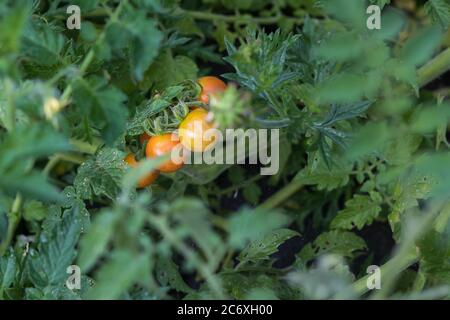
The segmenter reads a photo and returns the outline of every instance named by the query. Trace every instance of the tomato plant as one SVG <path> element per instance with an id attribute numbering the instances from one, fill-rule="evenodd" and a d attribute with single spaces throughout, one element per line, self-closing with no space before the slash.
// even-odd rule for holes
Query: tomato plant
<path id="1" fill-rule="evenodd" d="M 448 0 L 335 0 L 331 1 L 259 0 L 91 0 L 6 0 L 0 1 L 0 300 L 31 299 L 275 299 L 298 300 L 321 299 L 450 299 L 450 149 L 448 125 L 450 121 L 450 6 Z M 206 162 L 203 157 L 217 155 L 214 151 L 224 142 L 196 134 L 195 123 L 201 128 L 244 133 L 231 150 L 223 148 L 227 161 Z M 183 147 L 194 152 L 203 162 L 174 163 L 168 156 Z M 264 145 L 251 141 L 251 132 L 271 143 Z M 265 176 L 262 170 L 270 165 L 277 170 Z M 77 6 L 78 10 L 68 12 L 68 5 Z"/>

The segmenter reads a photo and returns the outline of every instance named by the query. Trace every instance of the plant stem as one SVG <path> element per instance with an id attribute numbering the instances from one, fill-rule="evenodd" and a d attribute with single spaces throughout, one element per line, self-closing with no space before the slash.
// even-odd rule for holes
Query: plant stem
<path id="1" fill-rule="evenodd" d="M 60 160 L 62 160 L 77 164 L 81 164 L 85 161 L 85 157 L 74 153 L 57 153 L 50 157 L 50 158 L 43 170 L 43 175 L 48 175 Z M 101 144 L 100 142 L 96 142 L 92 144 L 82 141 L 74 139 L 71 139 L 70 142 L 74 147 L 76 152 L 80 153 L 84 153 L 94 155 Z"/>
<path id="2" fill-rule="evenodd" d="M 389 260 L 386 264 L 382 265 L 380 268 L 381 275 L 388 274 L 394 270 L 396 274 L 404 270 L 410 266 L 418 261 L 418 258 L 416 254 L 410 254 L 412 253 L 406 255 L 400 259 L 393 259 Z M 373 275 L 366 275 L 353 283 L 353 288 L 355 292 L 359 295 L 363 295 L 369 291 L 367 284 L 367 280 Z"/>
<path id="3" fill-rule="evenodd" d="M 71 139 L 70 142 L 75 148 L 77 152 L 91 154 L 91 155 L 95 154 L 98 149 L 101 145 L 101 143 L 99 142 L 94 141 L 94 143 L 92 144 L 82 141 L 74 139 Z"/>
<path id="4" fill-rule="evenodd" d="M 396 253 L 387 263 L 380 267 L 381 276 L 382 278 L 381 289 L 375 291 L 371 298 L 376 299 L 383 299 L 388 296 L 388 295 L 394 286 L 401 272 L 413 264 L 419 261 L 419 254 L 416 245 L 416 240 L 420 238 L 423 234 L 432 228 L 438 232 L 440 225 L 436 225 L 436 221 L 445 220 L 450 202 L 439 204 L 428 213 L 415 222 L 422 227 L 417 230 L 413 229 L 406 233 L 400 243 Z M 370 290 L 367 285 L 367 281 L 372 275 L 368 275 L 352 283 L 352 288 L 358 295 L 362 295 Z"/>
<path id="5" fill-rule="evenodd" d="M 92 47 L 84 59 L 79 69 L 79 75 L 81 78 L 86 71 L 90 64 L 93 60 L 95 55 L 95 51 Z M 73 90 L 72 85 L 73 84 L 69 84 L 64 91 L 61 96 L 61 101 L 67 101 Z"/>
<path id="6" fill-rule="evenodd" d="M 252 22 L 258 24 L 266 24 L 266 25 L 279 23 L 281 19 L 295 24 L 299 24 L 303 23 L 304 19 L 303 18 L 289 17 L 282 15 L 278 15 L 271 17 L 256 17 L 249 15 L 227 15 L 219 14 L 208 12 L 197 11 L 183 10 L 183 14 L 184 13 L 190 16 L 195 19 L 200 20 L 218 20 L 226 22 Z"/>
<path id="7" fill-rule="evenodd" d="M 105 34 L 106 26 L 104 31 L 100 34 L 93 47 L 89 50 L 87 54 L 84 58 L 80 66 L 78 76 L 82 77 L 87 70 L 89 66 L 94 59 L 95 55 L 95 46 L 103 41 L 105 37 L 106 32 Z M 108 21 L 107 25 L 112 21 L 116 21 L 118 18 L 124 6 L 128 4 L 128 0 L 123 0 L 118 6 Z M 71 82 L 66 88 L 62 94 L 61 99 L 63 102 L 67 101 L 73 90 Z"/>
<path id="8" fill-rule="evenodd" d="M 442 52 L 433 59 L 423 66 L 418 70 L 418 83 L 421 88 L 426 85 L 446 72 L 450 70 L 450 47 Z"/>
<path id="9" fill-rule="evenodd" d="M 251 184 L 260 180 L 264 178 L 264 176 L 258 174 L 250 178 L 245 180 L 241 183 L 232 186 L 219 191 L 219 195 L 223 195 L 246 187 Z"/>
<path id="10" fill-rule="evenodd" d="M 216 276 L 213 273 L 208 267 L 206 263 L 200 259 L 198 255 L 181 241 L 170 229 L 167 224 L 165 218 L 159 218 L 154 216 L 147 220 L 171 243 L 173 247 L 189 261 L 191 261 L 196 267 L 198 271 L 202 276 L 206 280 L 210 286 L 211 290 L 214 291 L 219 299 L 224 299 L 225 297 L 222 287 Z"/>
<path id="11" fill-rule="evenodd" d="M 18 192 L 12 205 L 10 213 L 8 216 L 8 227 L 6 237 L 0 245 L 0 256 L 3 256 L 10 244 L 14 236 L 16 228 L 19 223 L 21 219 L 21 210 L 23 199 L 20 193 Z M 16 106 L 14 100 L 11 96 L 12 92 L 12 85 L 10 81 L 6 81 L 6 88 L 8 100 L 7 111 L 8 118 L 10 122 L 7 130 L 10 131 L 14 130 L 16 126 Z"/>
<path id="12" fill-rule="evenodd" d="M 260 273 L 269 274 L 282 275 L 286 273 L 287 271 L 280 269 L 269 268 L 263 267 L 242 267 L 238 269 L 226 270 L 222 271 L 221 274 L 235 274 L 236 272 L 241 273 Z"/>
<path id="13" fill-rule="evenodd" d="M 20 193 L 18 193 L 12 205 L 11 211 L 9 215 L 8 216 L 8 227 L 6 237 L 2 243 L 0 245 L 0 257 L 3 256 L 6 251 L 10 245 L 15 233 L 15 231 L 21 219 L 21 210 L 23 199 Z"/>
<path id="14" fill-rule="evenodd" d="M 49 174 L 59 161 L 62 160 L 73 163 L 78 164 L 82 164 L 85 160 L 85 158 L 81 156 L 74 154 L 59 153 L 54 155 L 49 159 L 49 160 L 43 170 L 43 174 L 45 175 L 49 175 Z"/>
<path id="15" fill-rule="evenodd" d="M 278 191 L 278 192 L 273 195 L 257 208 L 262 209 L 268 210 L 276 207 L 284 201 L 286 200 L 292 195 L 302 188 L 303 186 L 302 182 L 298 179 L 294 178 L 291 182 Z"/>

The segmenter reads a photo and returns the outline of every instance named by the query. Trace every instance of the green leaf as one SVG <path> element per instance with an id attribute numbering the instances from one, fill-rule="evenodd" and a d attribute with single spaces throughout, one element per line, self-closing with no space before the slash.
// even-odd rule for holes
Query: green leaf
<path id="1" fill-rule="evenodd" d="M 371 197 L 364 195 L 355 195 L 352 199 L 348 200 L 345 204 L 346 208 L 339 211 L 335 218 L 331 221 L 331 228 L 350 229 L 356 228 L 360 230 L 366 225 L 370 225 L 376 217 L 377 218 L 381 210 L 380 203 L 374 201 Z"/>
<path id="2" fill-rule="evenodd" d="M 8 218 L 5 210 L 1 208 L 0 209 L 0 242 L 4 241 L 5 238 L 7 234 L 8 223 Z"/>
<path id="3" fill-rule="evenodd" d="M 71 4 L 80 6 L 81 12 L 88 12 L 98 7 L 98 0 L 72 0 L 71 3 Z"/>
<path id="4" fill-rule="evenodd" d="M 420 240 L 418 244 L 419 250 L 421 271 L 425 273 L 428 280 L 432 282 L 432 284 L 445 284 L 450 285 L 450 224 L 447 224 L 446 229 L 441 233 L 434 231 L 429 232 L 424 238 Z"/>
<path id="5" fill-rule="evenodd" d="M 118 19 L 111 22 L 106 30 L 106 42 L 110 45 L 112 50 L 119 56 L 123 55 L 123 51 L 127 54 L 130 62 L 133 77 L 137 80 L 141 81 L 146 70 L 158 55 L 163 35 L 156 27 L 156 21 L 147 17 L 146 10 L 141 10 L 135 9 L 130 6 L 126 6 L 123 15 Z M 122 53 L 117 52 L 122 51 Z"/>
<path id="6" fill-rule="evenodd" d="M 49 239 L 44 235 L 41 236 L 36 251 L 32 250 L 28 261 L 29 273 L 32 282 L 38 288 L 44 288 L 48 286 L 57 286 L 65 283 L 67 277 L 66 268 L 72 264 L 76 254 L 75 248 L 81 231 L 80 209 L 76 207 L 65 211 L 61 222 L 52 229 Z"/>
<path id="7" fill-rule="evenodd" d="M 319 84 L 315 91 L 315 95 L 322 104 L 331 103 L 354 103 L 363 100 L 367 97 L 374 96 L 380 87 L 382 76 L 377 70 L 372 70 L 365 73 L 364 76 L 353 72 L 343 72 L 330 77 Z"/>
<path id="8" fill-rule="evenodd" d="M 404 165 L 410 163 L 414 156 L 414 154 L 420 146 L 420 145 L 423 140 L 421 136 L 414 134 L 409 134 L 405 135 L 399 136 L 389 142 L 383 152 L 383 156 L 387 162 L 393 165 Z"/>
<path id="9" fill-rule="evenodd" d="M 256 205 L 259 201 L 260 197 L 262 194 L 262 192 L 258 184 L 254 183 L 251 183 L 245 187 L 243 191 L 243 195 L 247 202 L 253 205 Z"/>
<path id="10" fill-rule="evenodd" d="M 248 89 L 260 95 L 269 102 L 276 111 L 281 112 L 281 106 L 277 105 L 273 105 L 275 101 L 269 96 L 272 90 L 293 79 L 299 75 L 290 70 L 286 61 L 288 57 L 287 51 L 292 48 L 297 41 L 301 41 L 298 35 L 292 35 L 284 34 L 279 30 L 270 34 L 249 30 L 244 44 L 238 50 L 227 38 L 225 43 L 229 57 L 223 58 L 236 69 L 236 74 L 226 74 L 225 77 L 229 79 L 237 82 Z"/>
<path id="11" fill-rule="evenodd" d="M 61 205 L 57 205 L 53 204 L 47 206 L 47 211 L 45 220 L 42 223 L 42 232 L 46 237 L 50 237 L 54 229 L 60 224 L 62 220 L 62 216 L 61 212 L 65 209 L 70 209 L 79 210 L 80 213 L 79 216 L 80 227 L 82 231 L 87 229 L 90 224 L 90 214 L 85 205 L 84 201 L 76 194 L 75 189 L 71 186 L 67 186 L 63 191 L 64 200 L 61 203 Z"/>
<path id="12" fill-rule="evenodd" d="M 44 156 L 59 152 L 67 151 L 71 149 L 67 139 L 47 126 L 43 125 L 35 125 L 30 127 L 25 126 L 21 126 L 7 134 L 0 143 L 0 154 L 2 155 L 0 159 L 0 188 L 8 194 L 13 194 L 19 191 L 28 196 L 45 201 L 61 201 L 62 199 L 59 191 L 47 182 L 47 178 L 36 170 L 32 170 L 34 161 Z"/>
<path id="13" fill-rule="evenodd" d="M 164 286 L 167 286 L 180 292 L 188 293 L 193 292 L 193 289 L 189 287 L 183 279 L 179 272 L 179 267 L 175 264 L 171 258 L 162 257 L 158 257 L 155 268 L 156 276 L 159 283 Z"/>
<path id="14" fill-rule="evenodd" d="M 291 220 L 285 215 L 275 211 L 255 210 L 244 208 L 239 211 L 239 212 L 232 215 L 229 220 L 229 239 L 230 245 L 237 249 L 243 248 L 248 241 L 254 241 L 266 235 L 271 231 L 287 225 Z"/>
<path id="15" fill-rule="evenodd" d="M 13 53 L 14 55 L 19 50 L 21 37 L 24 31 L 29 13 L 30 9 L 28 1 L 15 1 L 15 6 L 6 10 L 1 12 L 0 19 L 0 30 L 3 30 L 0 34 L 0 57 Z"/>
<path id="16" fill-rule="evenodd" d="M 178 85 L 176 86 L 172 86 L 167 88 L 159 94 L 154 96 L 148 101 L 146 101 L 137 108 L 136 112 L 132 118 L 127 124 L 127 134 L 133 136 L 142 134 L 148 126 L 149 119 L 155 116 L 176 103 L 176 100 L 181 100 L 185 98 L 186 92 L 186 87 L 182 85 Z"/>
<path id="17" fill-rule="evenodd" d="M 450 104 L 444 103 L 437 106 L 429 106 L 421 108 L 415 112 L 411 122 L 411 126 L 413 131 L 420 134 L 425 134 L 429 133 L 434 132 L 442 125 L 446 126 L 450 121 Z"/>
<path id="18" fill-rule="evenodd" d="M 25 220 L 30 221 L 38 221 L 43 220 L 47 215 L 47 211 L 48 213 L 46 206 L 42 203 L 41 202 L 32 200 L 33 201 L 27 201 L 24 206 L 23 211 L 23 216 Z"/>
<path id="19" fill-rule="evenodd" d="M 138 15 L 132 18 L 133 22 L 128 25 L 129 30 L 133 37 L 131 42 L 130 59 L 134 77 L 139 81 L 142 80 L 145 72 L 157 56 L 160 43 L 162 39 L 162 34 L 156 27 L 156 22 L 148 19 L 144 12 L 139 11 Z"/>
<path id="20" fill-rule="evenodd" d="M 405 44 L 401 50 L 400 55 L 400 59 L 410 65 L 419 66 L 425 63 L 429 59 L 430 59 L 435 52 L 439 47 L 442 40 L 443 35 L 441 29 L 437 26 L 425 28 L 419 32 L 413 37 L 408 40 Z"/>
<path id="21" fill-rule="evenodd" d="M 298 290 L 292 288 L 284 281 L 276 277 L 272 277 L 265 274 L 257 273 L 253 273 L 245 274 L 236 273 L 234 274 L 225 274 L 221 275 L 221 280 L 224 287 L 229 294 L 234 299 L 241 300 L 248 299 L 258 293 L 264 293 L 265 297 L 269 296 L 276 299 L 285 299 L 290 300 L 295 299 L 299 299 L 301 295 Z"/>
<path id="22" fill-rule="evenodd" d="M 439 22 L 443 28 L 447 28 L 450 24 L 450 3 L 446 0 L 428 0 L 424 7 L 427 13 L 435 22 Z"/>
<path id="23" fill-rule="evenodd" d="M 0 144 L 0 153 L 2 156 L 0 160 L 0 164 L 4 166 L 13 165 L 17 166 L 19 161 L 23 161 L 27 159 L 37 159 L 58 152 L 70 151 L 71 147 L 67 138 L 56 132 L 51 128 L 45 125 L 36 125 L 32 126 L 21 126 L 5 135 L 3 140 Z"/>
<path id="24" fill-rule="evenodd" d="M 101 213 L 97 214 L 86 232 L 81 238 L 79 246 L 80 246 L 80 251 L 77 260 L 80 267 L 84 273 L 89 272 L 96 262 L 105 252 L 110 239 L 113 237 L 115 229 L 114 228 L 119 218 L 115 211 L 102 211 Z"/>
<path id="25" fill-rule="evenodd" d="M 80 121 L 87 119 L 94 127 L 101 129 L 102 135 L 107 144 L 112 144 L 120 135 L 124 133 L 128 111 L 125 107 L 124 103 L 127 98 L 120 90 L 111 85 L 107 85 L 103 80 L 96 78 L 90 78 L 86 80 L 80 79 L 75 82 L 73 88 L 73 94 L 74 100 L 81 114 L 77 115 L 82 117 Z"/>
<path id="26" fill-rule="evenodd" d="M 370 0 L 370 3 L 380 6 L 380 8 L 385 8 L 383 7 L 387 4 L 390 4 L 391 2 L 391 0 Z"/>
<path id="27" fill-rule="evenodd" d="M 319 235 L 313 242 L 306 245 L 297 256 L 295 264 L 299 268 L 303 269 L 309 261 L 325 254 L 337 254 L 346 257 L 350 257 L 354 256 L 354 252 L 366 249 L 366 244 L 363 239 L 351 232 L 338 230 L 332 230 L 334 231 L 325 232 Z"/>
<path id="28" fill-rule="evenodd" d="M 6 288 L 7 289 L 13 284 L 16 273 L 18 270 L 18 266 L 17 261 L 13 253 L 8 253 L 0 258 L 0 298 L 2 298 L 2 292 L 4 292 Z"/>
<path id="29" fill-rule="evenodd" d="M 364 16 L 365 8 L 365 2 L 357 0 L 336 0 L 332 1 L 320 1 L 327 13 L 331 15 L 338 20 L 346 24 L 350 24 L 353 28 L 361 29 L 366 27 Z M 347 10 L 343 10 L 344 7 Z"/>
<path id="30" fill-rule="evenodd" d="M 297 174 L 294 179 L 301 181 L 304 185 L 316 185 L 318 190 L 326 190 L 330 191 L 337 188 L 341 187 L 347 184 L 349 180 L 349 167 L 338 163 L 334 164 L 330 170 L 323 160 L 316 154 L 310 154 L 309 157 L 308 165 Z"/>
<path id="31" fill-rule="evenodd" d="M 106 300 L 117 299 L 125 292 L 136 282 L 140 280 L 142 272 L 148 272 L 148 258 L 143 255 L 137 255 L 132 253 L 131 251 L 122 249 L 113 251 L 107 262 L 96 272 L 94 276 L 96 283 L 88 293 L 87 297 L 90 299 Z"/>
<path id="32" fill-rule="evenodd" d="M 388 126 L 386 122 L 371 122 L 373 123 L 368 123 L 361 127 L 356 129 L 353 137 L 349 144 L 349 147 L 345 155 L 346 159 L 350 160 L 354 160 L 367 157 L 371 155 L 375 155 L 381 152 L 386 146 L 387 142 L 391 139 L 394 134 L 391 127 Z"/>
<path id="33" fill-rule="evenodd" d="M 211 259 L 216 255 L 221 256 L 224 250 L 223 242 L 220 236 L 213 227 L 209 210 L 201 200 L 195 198 L 185 197 L 177 199 L 166 208 L 164 209 L 173 219 L 176 224 L 176 229 L 174 230 L 179 237 L 184 238 L 189 235 L 190 239 L 195 242 L 198 247 Z"/>
<path id="34" fill-rule="evenodd" d="M 161 90 L 171 86 L 176 85 L 188 79 L 194 80 L 197 78 L 198 68 L 195 62 L 186 56 L 179 56 L 173 57 L 169 51 L 164 51 L 149 68 L 148 68 L 140 85 L 141 89 L 147 90 L 151 88 L 155 90 Z"/>
<path id="35" fill-rule="evenodd" d="M 56 30 L 49 25 L 35 22 L 36 23 L 31 23 L 24 34 L 22 42 L 22 52 L 27 59 L 36 64 L 48 67 L 57 64 L 61 64 L 63 61 L 63 50 L 66 44 L 66 40 L 61 30 Z"/>
<path id="36" fill-rule="evenodd" d="M 4 173 L 0 171 L 0 188 L 7 194 L 12 195 L 18 192 L 22 193 L 25 196 L 42 201 L 59 203 L 64 200 L 61 192 L 47 181 L 47 177 L 42 174 L 34 171 L 28 173 L 12 172 Z"/>
<path id="37" fill-rule="evenodd" d="M 241 264 L 251 262 L 257 262 L 270 259 L 270 255 L 277 252 L 279 246 L 289 239 L 300 235 L 299 233 L 293 230 L 287 229 L 279 229 L 265 235 L 258 240 L 251 242 L 247 247 L 243 249 L 238 258 Z"/>
<path id="38" fill-rule="evenodd" d="M 335 299 L 350 300 L 356 298 L 355 294 L 351 288 L 350 284 L 354 280 L 354 276 L 351 272 L 349 267 L 342 258 L 343 257 L 332 255 L 323 255 L 317 262 L 317 266 L 308 270 L 302 270 L 293 272 L 287 275 L 287 281 L 291 286 L 298 287 L 307 299 L 314 299 L 318 300 L 323 299 Z"/>
<path id="39" fill-rule="evenodd" d="M 74 185 L 77 192 L 82 199 L 91 199 L 104 196 L 112 200 L 116 198 L 121 189 L 121 181 L 125 174 L 128 167 L 123 160 L 125 156 L 124 153 L 116 149 L 110 148 L 102 148 L 95 157 L 85 162 L 79 167 L 77 175 L 75 179 Z"/>

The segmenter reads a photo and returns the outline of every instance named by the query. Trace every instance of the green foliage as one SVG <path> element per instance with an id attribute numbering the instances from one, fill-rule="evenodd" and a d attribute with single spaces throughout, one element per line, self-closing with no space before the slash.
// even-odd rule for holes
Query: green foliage
<path id="1" fill-rule="evenodd" d="M 449 27 L 450 21 L 450 5 L 448 1 L 446 0 L 430 0 L 425 4 L 425 8 L 427 12 L 431 17 L 433 20 L 438 22 L 445 28 Z"/>
<path id="2" fill-rule="evenodd" d="M 158 90 L 162 90 L 170 86 L 178 84 L 187 79 L 195 80 L 197 78 L 198 68 L 196 64 L 188 57 L 180 55 L 175 57 L 173 57 L 169 51 L 164 52 L 158 58 L 147 70 L 143 80 L 140 85 L 142 89 L 148 89 L 153 87 Z"/>
<path id="3" fill-rule="evenodd" d="M 450 61 L 447 37 L 450 15 L 448 0 L 415 1 L 407 14 L 397 2 L 387 0 L 277 1 L 174 0 L 71 1 L 82 9 L 81 30 L 67 30 L 66 1 L 8 1 L 0 1 L 0 299 L 280 299 L 449 298 L 450 275 L 449 142 L 448 68 Z M 136 188 L 139 181 L 169 158 L 145 159 L 145 145 L 140 134 L 156 135 L 175 131 L 193 107 L 206 107 L 219 128 L 279 129 L 280 171 L 272 177 L 260 176 L 259 166 L 244 164 L 187 164 L 175 173 L 160 173 L 156 181 L 144 188 Z M 206 104 L 198 101 L 202 89 L 196 80 L 207 74 L 228 80 L 229 88 Z M 366 266 L 382 262 L 383 289 L 366 293 Z M 366 29 L 366 5 L 382 6 L 381 30 Z M 81 289 L 68 288 L 69 266 L 81 267 Z M 139 164 L 133 169 L 123 159 L 131 152 Z M 395 249 L 381 247 L 395 239 Z"/>
<path id="4" fill-rule="evenodd" d="M 42 289 L 48 286 L 57 285 L 61 283 L 66 277 L 66 269 L 71 263 L 75 256 L 75 247 L 81 228 L 78 215 L 80 215 L 79 209 L 75 208 L 65 212 L 60 223 L 52 229 L 48 239 L 44 239 L 38 244 L 36 252 L 30 252 L 29 271 L 31 280 L 37 288 Z"/>
<path id="5" fill-rule="evenodd" d="M 242 249 L 248 241 L 252 242 L 257 241 L 259 237 L 273 230 L 284 226 L 289 223 L 290 218 L 283 214 L 274 212 L 267 212 L 263 210 L 256 211 L 245 208 L 244 209 L 236 213 L 229 219 L 230 237 L 230 245 L 238 249 Z M 265 218 L 270 215 L 270 220 Z"/>
<path id="6" fill-rule="evenodd" d="M 366 249 L 366 245 L 363 239 L 353 233 L 346 231 L 333 230 L 328 232 L 323 233 L 312 242 L 304 246 L 297 256 L 295 264 L 297 268 L 304 269 L 311 260 L 326 254 L 334 254 L 346 257 L 352 257 L 355 255 L 355 251 Z"/>
<path id="7" fill-rule="evenodd" d="M 352 228 L 362 229 L 366 225 L 370 225 L 378 216 L 381 210 L 380 205 L 380 199 L 373 200 L 371 197 L 367 196 L 359 195 L 355 195 L 354 197 L 346 202 L 346 208 L 338 212 L 338 214 L 331 223 L 331 228 L 354 229 Z"/>
<path id="8" fill-rule="evenodd" d="M 318 190 L 326 190 L 330 191 L 339 187 L 341 187 L 347 184 L 349 180 L 349 172 L 348 168 L 342 166 L 342 164 L 338 165 L 335 164 L 332 168 L 328 168 L 324 160 L 317 154 L 310 154 L 308 158 L 308 165 L 303 168 L 297 175 L 294 179 L 296 179 L 307 185 L 316 185 Z"/>
<path id="9" fill-rule="evenodd" d="M 105 83 L 101 80 L 95 78 L 86 80 L 79 80 L 74 83 L 73 91 L 75 102 L 79 107 L 82 117 L 79 121 L 86 121 L 92 123 L 92 127 L 102 130 L 102 136 L 107 144 L 112 144 L 124 130 L 126 121 L 122 114 L 127 114 L 127 110 L 124 106 L 124 102 L 126 98 L 122 92 L 111 86 L 105 88 Z"/>
<path id="10" fill-rule="evenodd" d="M 80 166 L 74 184 L 77 192 L 82 199 L 92 199 L 96 196 L 99 197 L 104 196 L 110 199 L 115 199 L 120 190 L 121 181 L 125 173 L 126 165 L 123 159 L 125 154 L 117 149 L 105 148 L 100 150 L 96 157 L 87 161 Z"/>
<path id="11" fill-rule="evenodd" d="M 238 258 L 241 264 L 252 262 L 254 263 L 259 261 L 268 259 L 270 255 L 276 252 L 278 247 L 284 242 L 292 237 L 299 236 L 298 232 L 288 229 L 280 229 L 272 232 L 268 234 L 262 238 L 254 241 L 250 243 L 247 247 L 242 250 Z"/>
<path id="12" fill-rule="evenodd" d="M 433 232 L 429 234 L 423 239 L 420 241 L 419 245 L 421 260 L 421 267 L 423 272 L 427 275 L 427 279 L 432 282 L 438 284 L 450 284 L 450 261 L 449 232 L 447 227 L 443 234 L 437 232 Z"/>

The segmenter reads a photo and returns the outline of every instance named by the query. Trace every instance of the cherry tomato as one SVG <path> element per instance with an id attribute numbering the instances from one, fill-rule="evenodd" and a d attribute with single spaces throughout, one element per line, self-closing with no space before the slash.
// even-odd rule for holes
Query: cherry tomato
<path id="1" fill-rule="evenodd" d="M 154 182 L 159 175 L 159 171 L 152 171 L 147 175 L 139 180 L 138 185 L 139 188 L 143 188 L 148 186 Z M 132 155 L 131 153 L 126 156 L 124 160 L 129 166 L 134 168 L 138 166 L 138 163 L 135 158 L 133 154 Z"/>
<path id="2" fill-rule="evenodd" d="M 146 133 L 145 132 L 139 136 L 139 138 L 141 145 L 143 145 L 152 137 L 150 136 Z"/>
<path id="3" fill-rule="evenodd" d="M 202 88 L 199 98 L 199 100 L 205 103 L 206 104 L 208 104 L 210 100 L 210 96 L 224 91 L 226 90 L 227 86 L 223 81 L 216 77 L 210 76 L 200 78 L 197 82 Z"/>
<path id="4" fill-rule="evenodd" d="M 176 148 L 181 147 L 180 143 L 178 139 L 174 134 L 173 138 L 171 132 L 166 134 L 158 135 L 151 137 L 147 143 L 146 150 L 146 156 L 149 158 L 153 158 L 169 154 Z M 170 159 L 161 165 L 158 169 L 162 172 L 168 173 L 173 172 L 179 170 L 183 166 L 183 162 L 177 163 Z"/>
<path id="5" fill-rule="evenodd" d="M 197 108 L 189 113 L 186 117 L 180 124 L 178 130 L 178 134 L 181 144 L 186 148 L 191 151 L 196 152 L 202 152 L 209 148 L 213 146 L 216 139 L 215 135 L 208 139 L 205 136 L 206 131 L 210 129 L 216 129 L 215 125 L 207 120 L 208 116 L 208 111 L 202 108 Z"/>

